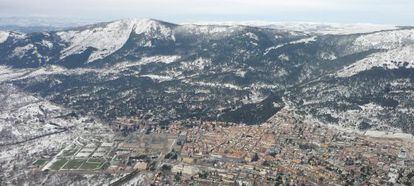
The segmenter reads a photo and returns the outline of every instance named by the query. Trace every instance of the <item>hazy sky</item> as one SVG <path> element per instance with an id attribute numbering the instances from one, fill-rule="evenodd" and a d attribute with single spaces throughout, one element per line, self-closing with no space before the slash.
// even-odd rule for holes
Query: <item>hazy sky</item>
<path id="1" fill-rule="evenodd" d="M 373 23 L 407 25 L 414 25 L 414 0 L 0 0 L 0 16 L 4 17 L 19 16 L 23 17 L 32 16 L 75 17 L 89 19 L 109 20 L 125 18 L 153 18 L 180 23 L 184 22 L 203 21 L 239 21 L 254 20 L 277 21 L 301 21 L 324 22 L 357 23 Z"/>

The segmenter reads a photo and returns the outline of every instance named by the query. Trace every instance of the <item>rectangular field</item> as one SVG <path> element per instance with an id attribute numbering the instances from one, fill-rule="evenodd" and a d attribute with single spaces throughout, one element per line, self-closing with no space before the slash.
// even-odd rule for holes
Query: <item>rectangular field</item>
<path id="1" fill-rule="evenodd" d="M 60 170 L 62 167 L 67 161 L 66 159 L 60 159 L 58 160 L 50 166 L 50 169 L 55 170 Z"/>
<path id="2" fill-rule="evenodd" d="M 67 164 L 66 162 L 66 165 L 61 169 L 77 169 L 86 161 L 82 159 L 72 159 L 74 160 L 69 160 Z"/>

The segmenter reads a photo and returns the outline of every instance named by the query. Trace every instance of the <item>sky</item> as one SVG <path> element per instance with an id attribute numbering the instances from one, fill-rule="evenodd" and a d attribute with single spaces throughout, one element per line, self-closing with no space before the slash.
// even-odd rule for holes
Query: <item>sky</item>
<path id="1" fill-rule="evenodd" d="M 367 23 L 382 24 L 405 25 L 414 25 L 414 0 L 0 0 L 0 17 L 33 17 L 75 18 L 105 21 L 127 18 L 151 18 L 178 23 L 217 21 L 250 21 L 255 20 L 285 22 L 320 22 L 343 23 Z"/>

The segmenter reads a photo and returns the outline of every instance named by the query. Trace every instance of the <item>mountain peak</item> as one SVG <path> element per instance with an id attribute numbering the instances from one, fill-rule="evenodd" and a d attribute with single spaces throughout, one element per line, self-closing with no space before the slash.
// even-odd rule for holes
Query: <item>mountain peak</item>
<path id="1" fill-rule="evenodd" d="M 171 26 L 175 25 L 175 24 L 155 19 L 149 18 L 129 18 L 127 19 L 123 19 L 111 22 L 110 23 L 128 24 L 133 25 L 137 28 L 143 29 L 146 28 L 150 28 L 160 26 Z"/>
<path id="2" fill-rule="evenodd" d="M 65 58 L 71 55 L 81 53 L 85 51 L 89 48 L 93 48 L 96 50 L 89 56 L 88 63 L 99 59 L 103 59 L 121 48 L 129 38 L 132 33 L 139 35 L 142 34 L 153 39 L 168 39 L 173 38 L 172 33 L 172 24 L 152 19 L 122 19 L 124 20 L 119 20 L 102 24 L 99 24 L 84 28 L 75 30 L 70 30 L 58 33 L 62 40 L 69 44 L 62 52 L 61 59 Z"/>
<path id="3" fill-rule="evenodd" d="M 164 34 L 162 35 L 170 34 L 171 32 L 170 26 L 174 24 L 163 22 L 158 20 L 152 19 L 129 19 L 129 21 L 133 23 L 135 32 L 137 34 L 148 33 L 156 31 L 159 31 Z"/>

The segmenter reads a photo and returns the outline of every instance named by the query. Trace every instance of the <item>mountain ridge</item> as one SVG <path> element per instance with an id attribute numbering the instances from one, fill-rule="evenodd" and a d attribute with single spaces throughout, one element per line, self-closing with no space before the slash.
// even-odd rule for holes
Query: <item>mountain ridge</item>
<path id="1" fill-rule="evenodd" d="M 10 33 L 6 40 L 0 44 L 0 61 L 3 83 L 11 83 L 25 91 L 34 93 L 55 103 L 88 114 L 95 115 L 103 120 L 112 121 L 120 117 L 138 117 L 142 119 L 163 123 L 194 118 L 206 120 L 216 120 L 252 124 L 260 124 L 276 113 L 286 104 L 284 100 L 292 102 L 297 112 L 314 117 L 324 123 L 338 125 L 359 130 L 368 123 L 372 129 L 379 130 L 413 133 L 414 127 L 410 123 L 414 116 L 411 114 L 413 59 L 410 55 L 414 44 L 414 28 L 399 28 L 392 30 L 378 30 L 373 32 L 345 34 L 325 34 L 270 28 L 234 25 L 181 25 L 150 19 L 128 19 L 62 31 L 26 34 Z M 362 112 L 360 108 L 367 108 L 369 104 L 374 105 L 369 113 Z M 244 117 L 238 117 L 242 113 L 253 113 Z"/>

